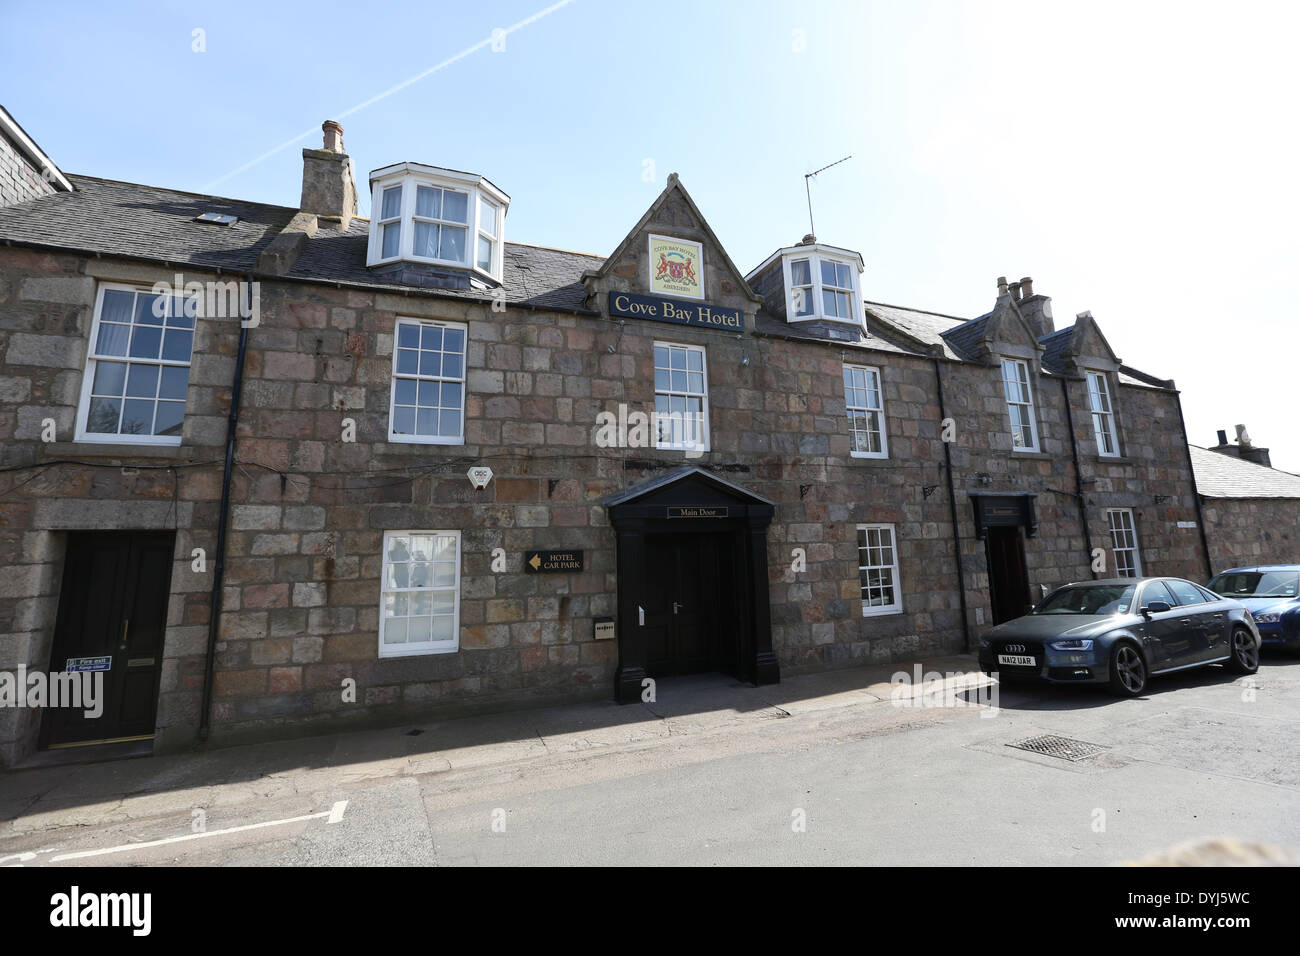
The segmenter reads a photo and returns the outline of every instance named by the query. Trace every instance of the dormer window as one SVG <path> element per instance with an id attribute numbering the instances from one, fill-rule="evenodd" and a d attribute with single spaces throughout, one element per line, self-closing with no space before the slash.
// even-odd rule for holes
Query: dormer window
<path id="1" fill-rule="evenodd" d="M 861 257 L 853 251 L 816 243 L 809 238 L 799 245 L 778 250 L 745 278 L 764 298 L 771 310 L 783 315 L 790 322 L 829 322 L 864 329 L 865 318 L 859 277 L 863 269 Z M 835 330 L 827 328 L 826 333 L 834 336 Z"/>
<path id="2" fill-rule="evenodd" d="M 400 261 L 471 270 L 496 281 L 501 282 L 501 246 L 509 197 L 481 176 L 411 163 L 406 163 L 372 172 L 372 208 L 378 212 L 373 215 L 367 265 L 380 266 Z"/>

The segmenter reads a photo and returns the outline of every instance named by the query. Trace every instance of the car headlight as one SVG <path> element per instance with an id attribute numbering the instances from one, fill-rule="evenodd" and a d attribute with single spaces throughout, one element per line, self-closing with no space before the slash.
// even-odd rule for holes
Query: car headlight
<path id="1" fill-rule="evenodd" d="M 1279 612 L 1264 612 L 1251 615 L 1257 623 L 1271 624 L 1279 621 L 1281 616 Z"/>
<path id="2" fill-rule="evenodd" d="M 1093 639 L 1065 639 L 1056 641 L 1050 643 L 1050 647 L 1055 650 L 1066 651 L 1090 651 L 1093 647 Z"/>

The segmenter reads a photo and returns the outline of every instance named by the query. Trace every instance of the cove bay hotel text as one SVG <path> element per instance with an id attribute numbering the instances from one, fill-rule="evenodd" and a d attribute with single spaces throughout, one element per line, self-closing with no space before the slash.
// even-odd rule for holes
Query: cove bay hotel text
<path id="1" fill-rule="evenodd" d="M 1023 612 L 1045 587 L 1090 576 L 1093 549 L 1105 553 L 1108 573 L 1204 576 L 1207 561 L 1175 385 L 1123 362 L 1091 314 L 1061 324 L 1029 279 L 971 290 L 971 317 L 880 304 L 889 276 L 873 276 L 851 247 L 807 236 L 741 271 L 675 174 L 615 250 L 592 256 L 506 240 L 510 196 L 486 176 L 407 161 L 370 172 L 371 219 L 357 218 L 356 176 L 337 123 L 325 123 L 323 148 L 303 150 L 303 190 L 295 205 L 273 206 L 56 172 L 30 138 L 5 138 L 9 167 L 0 219 L 4 367 L 0 401 L 4 475 L 0 512 L 7 567 L 0 599 L 0 669 L 64 670 L 68 660 L 108 658 L 103 714 L 0 710 L 0 760 L 14 762 L 39 747 L 132 740 L 160 751 L 536 699 L 640 697 L 644 679 L 713 670 L 759 685 L 794 672 L 909 659 L 969 649 L 985 627 Z M 156 310 L 152 287 L 180 273 L 186 281 L 257 283 L 258 324 L 188 313 L 179 300 Z M 642 443 L 597 441 L 599 421 L 620 412 L 661 416 Z M 493 473 L 480 490 L 465 476 L 472 467 Z"/>

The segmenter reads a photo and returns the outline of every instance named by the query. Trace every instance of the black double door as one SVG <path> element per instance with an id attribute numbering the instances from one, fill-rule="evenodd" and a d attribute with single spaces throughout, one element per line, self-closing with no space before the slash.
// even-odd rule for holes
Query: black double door
<path id="1" fill-rule="evenodd" d="M 41 747 L 49 747 L 151 736 L 154 731 L 174 542 L 172 533 L 69 533 L 57 621 L 49 669 L 50 674 L 87 668 L 86 674 L 103 674 L 99 717 L 87 716 L 84 708 L 47 708 L 42 724 Z"/>
<path id="2" fill-rule="evenodd" d="M 734 556 L 733 542 L 725 534 L 671 534 L 646 537 L 646 578 L 644 616 L 646 647 L 646 674 L 656 677 L 714 671 L 736 675 L 739 661 L 739 634 L 732 563 Z"/>
<path id="3" fill-rule="evenodd" d="M 987 528 L 986 547 L 989 576 L 990 600 L 994 625 L 1025 615 L 1030 608 L 1029 586 L 1021 528 L 1017 526 L 996 526 Z"/>

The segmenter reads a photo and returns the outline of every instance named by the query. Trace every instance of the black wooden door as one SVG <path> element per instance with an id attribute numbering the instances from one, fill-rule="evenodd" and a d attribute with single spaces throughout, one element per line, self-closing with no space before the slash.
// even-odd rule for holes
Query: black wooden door
<path id="1" fill-rule="evenodd" d="M 51 674 L 89 665 L 108 668 L 86 673 L 102 675 L 99 716 L 87 716 L 86 708 L 48 707 L 42 723 L 41 746 L 46 747 L 153 735 L 175 537 L 169 533 L 73 533 L 68 538 L 59 608 L 49 670 Z"/>
<path id="2" fill-rule="evenodd" d="M 1028 579 L 1020 528 L 1016 526 L 988 527 L 986 541 L 991 605 L 994 625 L 1025 615 L 1030 605 Z"/>
<path id="3" fill-rule="evenodd" d="M 647 673 L 656 676 L 734 669 L 734 615 L 727 613 L 732 603 L 728 560 L 731 556 L 727 539 L 717 535 L 666 535 L 647 538 L 647 575 L 644 606 L 647 647 Z"/>

